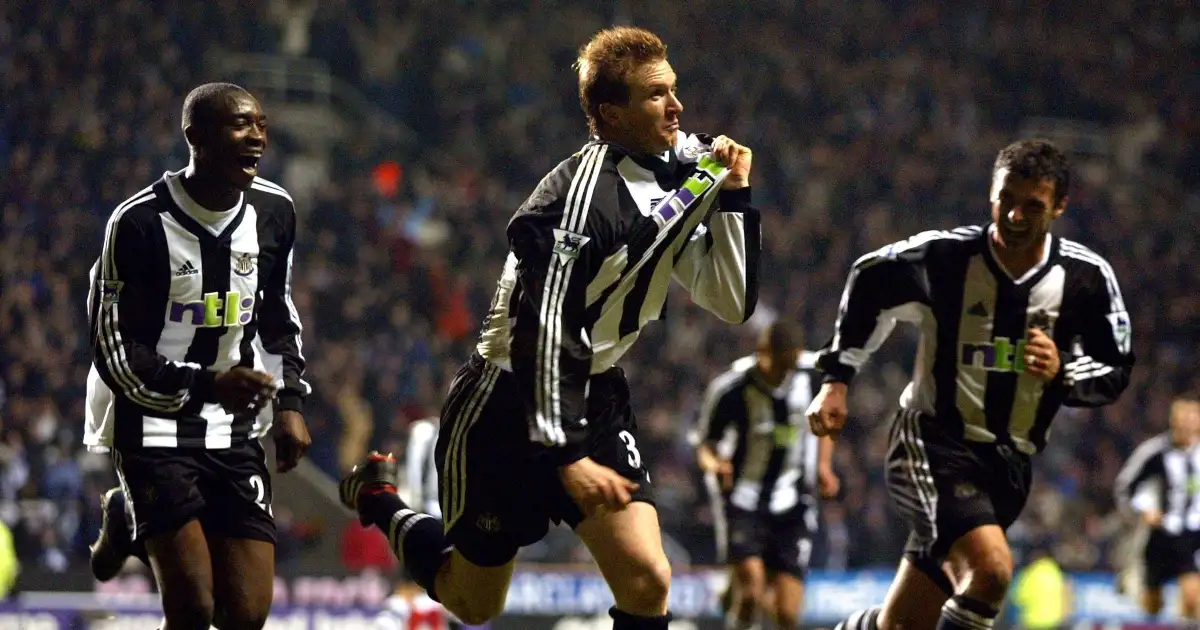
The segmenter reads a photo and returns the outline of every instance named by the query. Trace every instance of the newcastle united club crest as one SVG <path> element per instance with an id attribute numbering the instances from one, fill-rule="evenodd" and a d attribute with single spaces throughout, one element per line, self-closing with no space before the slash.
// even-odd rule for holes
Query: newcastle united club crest
<path id="1" fill-rule="evenodd" d="M 256 258 L 252 253 L 233 252 L 233 272 L 240 277 L 245 277 L 250 275 L 254 270 Z"/>

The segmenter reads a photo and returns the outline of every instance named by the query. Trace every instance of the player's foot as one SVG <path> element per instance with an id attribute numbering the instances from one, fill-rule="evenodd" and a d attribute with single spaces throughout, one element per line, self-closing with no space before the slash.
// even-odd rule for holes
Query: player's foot
<path id="1" fill-rule="evenodd" d="M 129 556 L 135 555 L 149 566 L 149 562 L 143 547 L 132 540 L 131 528 L 127 518 L 125 494 L 120 487 L 114 487 L 104 494 L 101 501 L 102 513 L 102 523 L 98 538 L 91 546 L 90 563 L 93 576 L 98 581 L 105 582 L 115 577 L 124 565 Z"/>
<path id="2" fill-rule="evenodd" d="M 341 502 L 349 508 L 359 512 L 359 501 L 362 496 L 384 492 L 396 493 L 395 482 L 398 476 L 398 463 L 392 455 L 372 451 L 363 463 L 355 466 L 352 470 L 339 484 L 339 494 Z M 365 526 L 370 523 L 360 513 L 360 522 Z"/>

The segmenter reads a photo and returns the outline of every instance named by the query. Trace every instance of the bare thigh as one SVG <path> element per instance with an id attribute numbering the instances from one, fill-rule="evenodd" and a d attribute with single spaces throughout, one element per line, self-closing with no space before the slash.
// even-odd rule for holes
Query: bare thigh
<path id="1" fill-rule="evenodd" d="M 619 511 L 602 510 L 581 522 L 575 530 L 592 554 L 613 594 L 618 609 L 629 614 L 641 616 L 659 616 L 666 613 L 671 571 L 663 546 L 657 511 L 652 504 L 634 501 Z"/>

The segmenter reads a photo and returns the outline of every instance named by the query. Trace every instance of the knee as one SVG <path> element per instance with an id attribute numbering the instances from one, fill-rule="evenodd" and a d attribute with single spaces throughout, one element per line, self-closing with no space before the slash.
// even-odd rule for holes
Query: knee
<path id="1" fill-rule="evenodd" d="M 1161 611 L 1163 607 L 1163 601 L 1161 591 L 1148 589 L 1142 593 L 1141 602 L 1143 611 L 1149 615 L 1154 616 L 1158 615 Z"/>
<path id="2" fill-rule="evenodd" d="M 241 600 L 219 608 L 215 611 L 213 625 L 221 630 L 260 630 L 265 627 L 270 611 L 270 602 L 262 603 L 255 603 Z"/>
<path id="3" fill-rule="evenodd" d="M 997 605 L 1002 602 L 1011 584 L 1013 571 L 1011 563 L 1007 558 L 1007 553 L 1002 558 L 1000 554 L 994 554 L 971 568 L 965 594 L 975 599 L 985 603 Z"/>
<path id="4" fill-rule="evenodd" d="M 167 621 L 167 627 L 173 630 L 209 630 L 214 620 L 214 600 L 211 590 L 198 589 L 183 597 L 171 596 L 164 594 L 162 603 L 164 616 Z"/>
<path id="5" fill-rule="evenodd" d="M 738 607 L 743 611 L 752 611 L 759 610 L 762 606 L 764 602 L 765 592 L 765 586 L 760 581 L 752 580 L 745 580 L 738 583 L 736 589 Z"/>
<path id="6" fill-rule="evenodd" d="M 776 623 L 776 627 L 790 629 L 800 627 L 800 616 L 796 610 L 777 609 L 773 615 Z"/>
<path id="7" fill-rule="evenodd" d="M 619 608 L 633 614 L 653 616 L 663 614 L 666 608 L 671 578 L 671 569 L 667 558 L 663 556 L 655 559 L 642 562 L 618 585 L 614 585 L 620 590 L 619 594 L 614 592 L 618 597 L 617 603 Z"/>
<path id="8" fill-rule="evenodd" d="M 504 610 L 504 600 L 495 598 L 460 597 L 453 599 L 443 599 L 443 606 L 461 622 L 469 626 L 480 626 L 499 616 Z"/>

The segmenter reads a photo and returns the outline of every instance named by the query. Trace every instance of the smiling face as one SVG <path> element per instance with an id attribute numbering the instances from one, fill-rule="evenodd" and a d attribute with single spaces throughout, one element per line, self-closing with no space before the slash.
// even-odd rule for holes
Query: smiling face
<path id="1" fill-rule="evenodd" d="M 600 112 L 608 136 L 636 151 L 651 154 L 662 153 L 675 145 L 679 128 L 679 117 L 684 108 L 676 93 L 677 81 L 676 74 L 666 59 L 645 63 L 629 74 L 627 81 L 629 97 L 626 104 L 605 103 L 600 106 Z"/>
<path id="2" fill-rule="evenodd" d="M 248 93 L 230 90 L 215 102 L 209 116 L 197 121 L 185 131 L 194 153 L 197 170 L 235 189 L 243 191 L 249 189 L 258 171 L 258 164 L 268 145 L 267 120 L 258 102 Z"/>
<path id="3" fill-rule="evenodd" d="M 1001 247 L 1017 252 L 1025 252 L 1040 246 L 1049 232 L 1053 222 L 1065 210 L 1066 200 L 1065 196 L 1056 204 L 1055 180 L 1048 178 L 1023 178 L 1005 168 L 995 170 L 991 192 L 992 220 L 996 225 Z"/>

